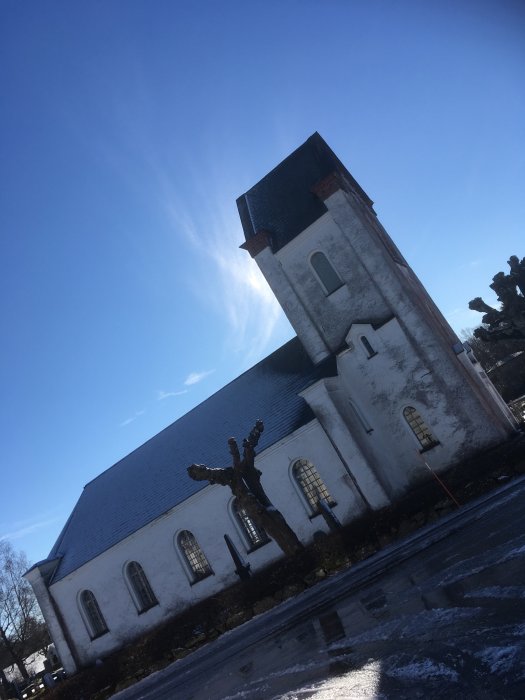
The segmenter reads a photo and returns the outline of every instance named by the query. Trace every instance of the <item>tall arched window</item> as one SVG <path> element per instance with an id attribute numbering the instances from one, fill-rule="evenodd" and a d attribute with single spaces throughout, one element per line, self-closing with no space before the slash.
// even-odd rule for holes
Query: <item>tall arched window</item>
<path id="1" fill-rule="evenodd" d="M 193 582 L 199 581 L 213 573 L 210 565 L 204 553 L 200 547 L 194 535 L 190 531 L 184 530 L 178 536 L 177 541 L 179 548 L 190 571 Z"/>
<path id="2" fill-rule="evenodd" d="M 433 435 L 421 416 L 415 408 L 411 406 L 406 406 L 403 411 L 403 415 L 407 423 L 420 444 L 423 451 L 440 444 Z"/>
<path id="3" fill-rule="evenodd" d="M 158 603 L 152 589 L 141 565 L 135 561 L 131 561 L 126 568 L 126 575 L 132 590 L 132 596 L 137 607 L 139 613 L 143 612 L 154 606 Z"/>
<path id="4" fill-rule="evenodd" d="M 94 639 L 102 635 L 108 631 L 107 625 L 99 607 L 98 603 L 92 591 L 88 590 L 83 590 L 80 595 L 80 602 L 83 613 L 83 617 L 86 623 L 91 638 Z"/>
<path id="5" fill-rule="evenodd" d="M 243 507 L 238 504 L 237 500 L 235 500 L 232 505 L 232 509 L 237 521 L 240 525 L 243 533 L 246 539 L 250 549 L 256 548 L 268 542 L 269 538 L 264 529 L 259 528 Z"/>
<path id="6" fill-rule="evenodd" d="M 316 252 L 311 256 L 310 261 L 311 265 L 325 290 L 327 294 L 330 294 L 343 285 L 339 276 L 323 252 Z"/>
<path id="7" fill-rule="evenodd" d="M 305 459 L 299 459 L 293 464 L 292 471 L 293 476 L 300 487 L 311 509 L 314 514 L 319 512 L 319 501 L 323 500 L 331 505 L 335 504 L 327 488 L 313 464 Z"/>

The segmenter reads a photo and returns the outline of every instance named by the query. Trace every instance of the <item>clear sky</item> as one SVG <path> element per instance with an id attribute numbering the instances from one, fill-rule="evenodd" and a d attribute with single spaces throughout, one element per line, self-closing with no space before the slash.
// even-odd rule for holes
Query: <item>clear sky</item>
<path id="1" fill-rule="evenodd" d="M 492 301 L 488 283 L 512 253 L 525 256 L 525 4 L 510 0 L 354 0 L 291 0 L 180 2 L 173 0 L 25 0 L 0 0 L 0 195 L 2 339 L 0 345 L 2 459 L 0 537 L 8 537 L 34 561 L 46 556 L 85 483 L 287 340 L 293 332 L 248 255 L 237 248 L 244 240 L 234 201 L 317 129 L 374 201 L 381 220 L 456 330 L 476 326 L 480 315 L 468 310 L 468 301 L 479 294 Z"/>

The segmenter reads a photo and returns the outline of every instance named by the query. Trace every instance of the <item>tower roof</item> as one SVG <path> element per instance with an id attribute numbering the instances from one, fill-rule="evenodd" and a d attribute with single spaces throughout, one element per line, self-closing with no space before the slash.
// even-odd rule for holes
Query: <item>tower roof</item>
<path id="1" fill-rule="evenodd" d="M 373 203 L 320 135 L 316 131 L 311 137 L 248 191 L 236 200 L 246 240 L 247 241 L 261 231 L 271 233 L 273 252 L 281 248 L 326 212 L 325 204 L 311 191 L 313 186 L 331 174 L 339 173 L 357 195 L 370 207 Z"/>

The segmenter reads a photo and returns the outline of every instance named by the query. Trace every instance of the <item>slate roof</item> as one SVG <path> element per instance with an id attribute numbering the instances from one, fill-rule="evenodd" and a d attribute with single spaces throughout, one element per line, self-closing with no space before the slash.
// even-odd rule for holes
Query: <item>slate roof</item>
<path id="1" fill-rule="evenodd" d="M 325 204 L 311 191 L 311 187 L 334 172 L 340 173 L 353 189 L 368 205 L 372 206 L 372 201 L 319 134 L 315 132 L 311 137 L 247 192 L 236 200 L 246 240 L 262 230 L 272 233 L 272 249 L 276 252 L 326 212 Z"/>
<path id="2" fill-rule="evenodd" d="M 336 374 L 335 362 L 332 357 L 314 367 L 298 339 L 294 338 L 216 393 L 86 485 L 82 494 L 46 561 L 60 557 L 60 563 L 54 573 L 52 582 L 56 582 L 169 510 L 206 486 L 207 482 L 196 482 L 190 479 L 185 469 L 192 463 L 201 463 L 216 467 L 228 466 L 229 462 L 227 439 L 232 435 L 240 440 L 248 434 L 256 419 L 261 418 L 266 426 L 258 445 L 258 453 L 313 419 L 311 409 L 297 393 L 322 377 Z"/>

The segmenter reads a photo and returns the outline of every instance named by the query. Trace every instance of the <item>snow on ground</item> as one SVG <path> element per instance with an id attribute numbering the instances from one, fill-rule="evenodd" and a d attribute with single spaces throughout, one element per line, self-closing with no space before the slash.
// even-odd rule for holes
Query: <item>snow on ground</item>
<path id="1" fill-rule="evenodd" d="M 465 598 L 493 598 L 497 599 L 510 598 L 525 598 L 525 587 L 521 586 L 513 586 L 505 587 L 493 586 L 475 590 L 465 593 Z"/>
<path id="2" fill-rule="evenodd" d="M 421 637 L 429 633 L 434 633 L 438 628 L 451 625 L 456 626 L 460 621 L 469 619 L 476 616 L 482 608 L 437 608 L 409 615 L 404 615 L 374 627 L 361 634 L 330 645 L 330 649 L 334 650 L 373 641 L 397 639 L 408 637 Z"/>
<path id="3" fill-rule="evenodd" d="M 374 661 L 349 673 L 334 678 L 330 678 L 284 694 L 280 696 L 279 700 L 304 700 L 308 698 L 314 700 L 352 700 L 374 699 L 379 700 L 386 697 L 377 691 L 381 677 L 381 663 Z"/>
<path id="4" fill-rule="evenodd" d="M 515 558 L 522 557 L 525 553 L 525 536 L 520 536 L 509 542 L 505 542 L 491 549 L 459 562 L 446 570 L 446 575 L 439 580 L 436 584 L 437 587 L 441 587 L 455 583 L 464 579 L 467 571 L 469 576 L 480 573 L 487 569 L 507 562 Z"/>
<path id="5" fill-rule="evenodd" d="M 501 675 L 508 673 L 515 664 L 522 651 L 519 646 L 507 646 L 501 647 L 498 646 L 494 647 L 486 647 L 483 651 L 473 654 L 489 667 L 490 672 Z"/>
<path id="6" fill-rule="evenodd" d="M 424 680 L 446 678 L 447 680 L 457 682 L 459 677 L 458 673 L 441 663 L 436 663 L 428 658 L 419 661 L 410 663 L 406 665 L 402 665 L 386 671 L 387 675 L 398 678 L 416 680 L 420 679 Z"/>

